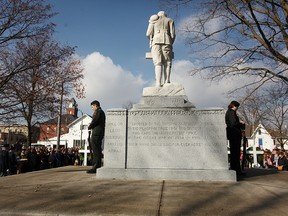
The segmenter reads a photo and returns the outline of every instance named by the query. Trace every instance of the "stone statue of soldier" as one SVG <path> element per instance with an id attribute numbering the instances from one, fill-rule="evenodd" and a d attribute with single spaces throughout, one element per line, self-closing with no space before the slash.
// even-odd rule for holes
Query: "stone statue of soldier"
<path id="1" fill-rule="evenodd" d="M 150 45 L 153 62 L 155 67 L 156 86 L 161 88 L 162 84 L 162 74 L 164 74 L 164 82 L 163 84 L 170 83 L 170 78 L 171 70 L 173 55 L 173 50 L 172 46 L 175 40 L 176 35 L 175 34 L 175 30 L 174 21 L 168 17 L 164 11 L 160 11 L 157 15 L 152 15 L 149 20 L 149 23 L 146 35 L 150 41 Z"/>

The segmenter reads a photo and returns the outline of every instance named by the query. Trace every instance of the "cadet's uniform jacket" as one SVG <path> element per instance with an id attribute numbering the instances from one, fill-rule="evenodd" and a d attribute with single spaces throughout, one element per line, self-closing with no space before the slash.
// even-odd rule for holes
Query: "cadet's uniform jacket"
<path id="1" fill-rule="evenodd" d="M 155 44 L 162 44 L 171 45 L 174 43 L 175 37 L 175 30 L 174 21 L 171 19 L 164 16 L 162 17 L 158 17 L 160 18 L 156 21 L 152 23 L 149 23 L 146 35 L 151 41 L 152 39 L 152 46 Z"/>
<path id="2" fill-rule="evenodd" d="M 105 118 L 106 120 L 105 114 L 101 108 L 100 107 L 94 112 L 92 120 L 88 128 L 89 130 L 92 129 L 92 136 L 98 136 L 102 137 L 104 136 L 105 124 Z"/>

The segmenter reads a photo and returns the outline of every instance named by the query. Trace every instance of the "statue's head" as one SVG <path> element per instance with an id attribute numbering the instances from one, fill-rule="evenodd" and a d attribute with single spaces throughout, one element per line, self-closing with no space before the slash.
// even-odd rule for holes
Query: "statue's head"
<path id="1" fill-rule="evenodd" d="M 165 17 L 168 15 L 163 11 L 159 11 L 157 15 L 160 17 L 166 16 Z"/>
<path id="2" fill-rule="evenodd" d="M 158 20 L 159 16 L 155 14 L 156 15 L 152 15 L 149 20 L 150 23 L 154 23 Z"/>

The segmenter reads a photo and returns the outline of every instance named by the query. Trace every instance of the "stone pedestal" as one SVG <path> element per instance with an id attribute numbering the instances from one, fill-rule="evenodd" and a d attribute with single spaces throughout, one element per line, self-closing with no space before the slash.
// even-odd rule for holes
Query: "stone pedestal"
<path id="1" fill-rule="evenodd" d="M 196 109 L 194 105 L 190 103 L 185 95 L 184 89 L 171 93 L 170 89 L 171 83 L 168 89 L 170 95 L 162 94 L 166 91 L 163 87 L 159 89 L 162 95 L 156 92 L 158 87 L 152 87 L 149 89 L 144 89 L 141 101 L 130 110 L 120 109 L 112 109 L 107 111 L 107 116 L 104 147 L 104 167 L 97 170 L 97 178 L 103 179 L 112 178 L 120 179 L 179 180 L 208 181 L 236 181 L 236 173 L 228 169 L 227 141 L 226 141 L 224 116 L 226 112 L 222 109 Z M 178 85 L 178 90 L 182 88 Z"/>

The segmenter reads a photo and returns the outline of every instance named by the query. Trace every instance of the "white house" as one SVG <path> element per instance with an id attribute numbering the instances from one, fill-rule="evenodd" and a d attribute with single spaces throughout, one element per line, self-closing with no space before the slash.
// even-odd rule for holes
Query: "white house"
<path id="1" fill-rule="evenodd" d="M 259 124 L 253 132 L 252 130 L 252 133 L 250 137 L 247 137 L 248 141 L 248 148 L 251 147 L 255 146 L 260 148 L 261 149 L 265 150 L 266 149 L 273 150 L 275 144 L 273 139 L 269 132 L 266 130 L 262 124 Z"/>
<path id="2" fill-rule="evenodd" d="M 84 147 L 85 143 L 86 145 L 88 141 L 88 126 L 91 122 L 92 121 L 92 117 L 86 114 L 83 115 L 75 120 L 67 126 L 69 129 L 69 133 L 67 134 L 69 138 L 68 137 L 69 146 L 67 147 Z"/>
<path id="3" fill-rule="evenodd" d="M 60 136 L 60 146 L 64 146 L 68 148 L 75 147 L 83 148 L 88 141 L 88 126 L 92 120 L 92 117 L 87 114 L 84 114 L 72 122 L 68 125 L 66 126 L 69 128 L 69 132 Z M 44 141 L 38 141 L 37 144 L 42 144 L 46 146 L 56 146 L 57 144 L 57 137 L 53 137 L 48 140 Z"/>

